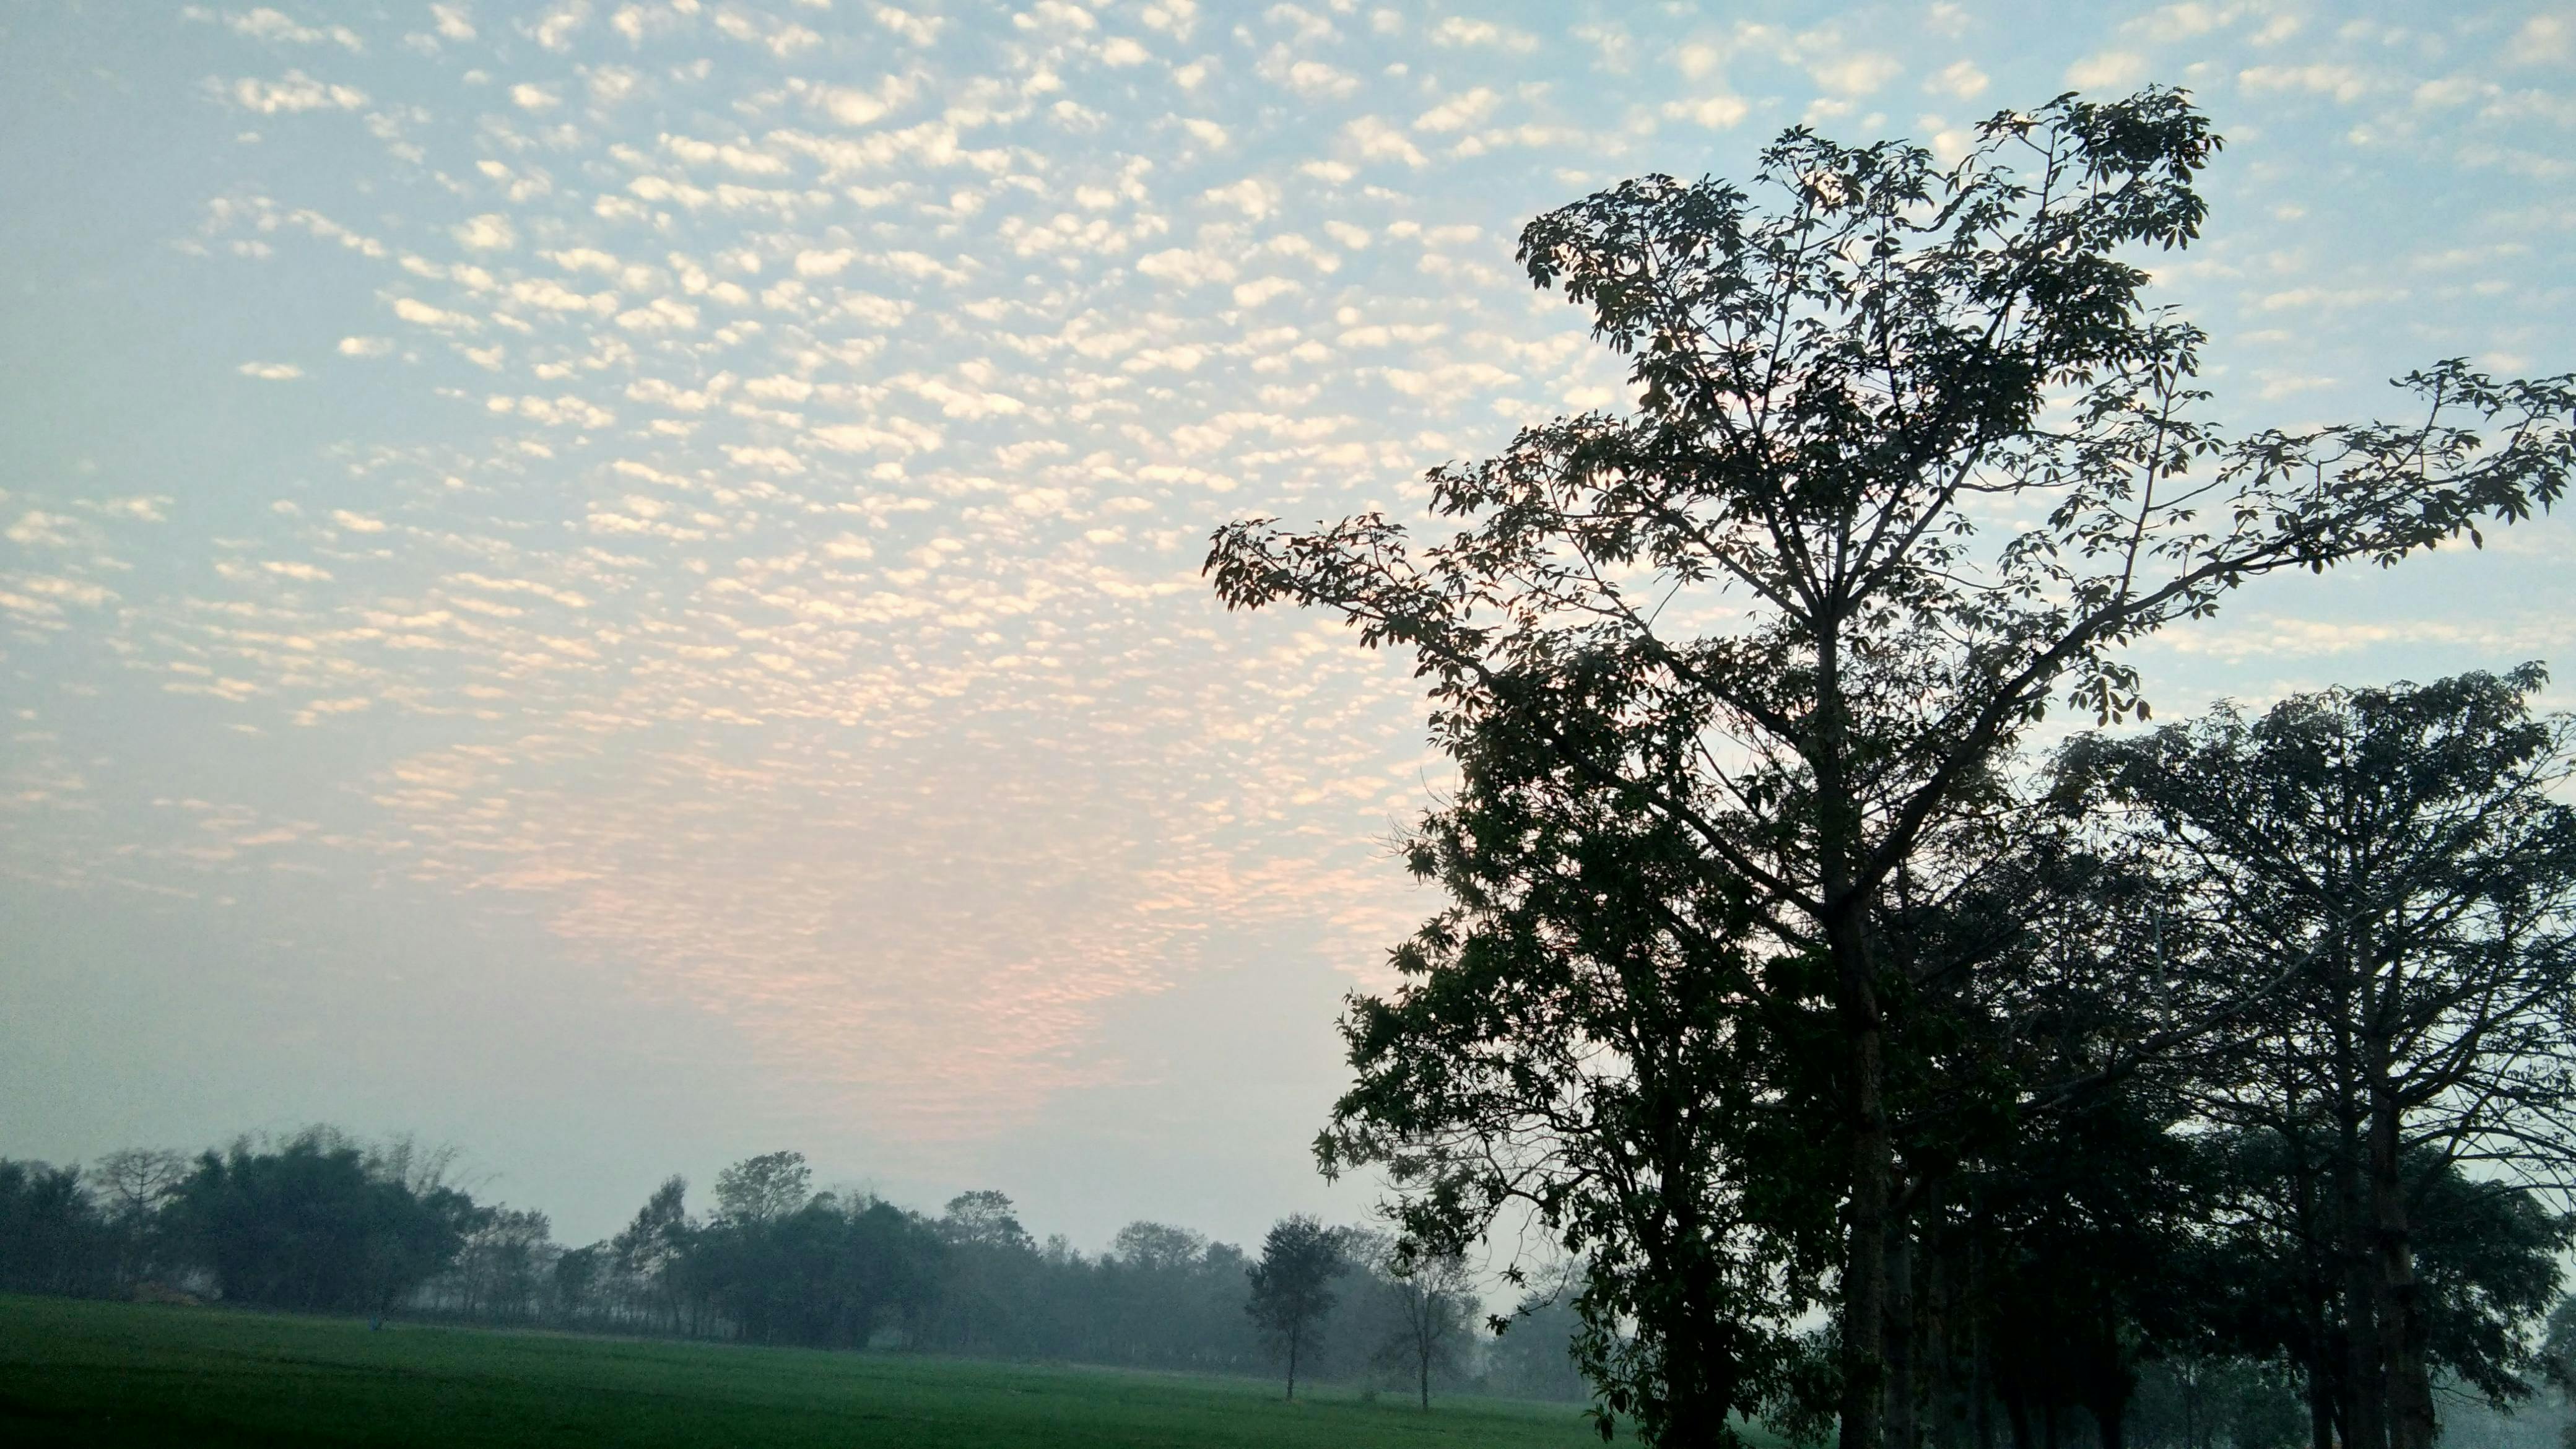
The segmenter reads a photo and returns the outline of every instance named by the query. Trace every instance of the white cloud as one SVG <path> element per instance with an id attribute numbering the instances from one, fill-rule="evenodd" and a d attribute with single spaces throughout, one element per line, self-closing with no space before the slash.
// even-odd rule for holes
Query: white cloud
<path id="1" fill-rule="evenodd" d="M 11 542 L 26 546 L 68 546 L 76 540 L 68 528 L 76 522 L 70 517 L 32 510 L 25 513 L 0 535 Z"/>
<path id="2" fill-rule="evenodd" d="M 475 319 L 465 314 L 441 309 L 413 298 L 397 298 L 392 305 L 396 316 L 406 322 L 442 329 L 471 330 L 479 325 Z"/>
<path id="3" fill-rule="evenodd" d="M 356 109 L 368 103 L 367 93 L 349 85 L 322 82 L 297 70 L 289 70 L 283 78 L 274 81 L 247 78 L 236 81 L 226 94 L 241 108 L 260 114 L 295 113 L 327 109 Z"/>
<path id="4" fill-rule="evenodd" d="M 353 335 L 341 338 L 336 349 L 343 356 L 372 358 L 384 356 L 391 352 L 393 344 L 389 338 Z"/>
<path id="5" fill-rule="evenodd" d="M 2251 93 L 2291 91 L 2330 96 L 2340 102 L 2348 103 L 2360 98 L 2377 87 L 2373 78 L 2350 66 L 2322 62 L 2293 66 L 2256 66 L 2239 71 L 2239 86 Z"/>
<path id="6" fill-rule="evenodd" d="M 503 251 L 516 247 L 517 233 L 508 217 L 498 213 L 486 213 L 475 216 L 451 230 L 460 245 L 474 251 Z"/>
<path id="7" fill-rule="evenodd" d="M 513 397 L 496 394 L 486 399 L 487 410 L 500 414 L 515 414 L 546 425 L 603 428 L 614 421 L 613 414 L 580 397 L 566 394 L 551 399 L 532 395 Z"/>
<path id="8" fill-rule="evenodd" d="M 541 112 L 552 109 L 560 104 L 560 98 L 551 89 L 532 83 L 519 83 L 511 87 L 510 94 L 513 103 L 523 110 Z"/>
<path id="9" fill-rule="evenodd" d="M 1399 129 L 1377 116 L 1364 116 L 1346 124 L 1340 133 L 1345 146 L 1364 160 L 1396 160 L 1415 167 L 1426 165 L 1427 158 Z"/>
<path id="10" fill-rule="evenodd" d="M 1854 96 L 1872 93 L 1903 72 L 1902 63 L 1892 56 L 1879 52 L 1856 52 L 1819 58 L 1808 63 L 1809 72 L 1822 88 L 1839 95 Z"/>
<path id="11" fill-rule="evenodd" d="M 430 7 L 438 36 L 449 40 L 462 41 L 475 39 L 477 32 L 470 20 L 465 5 L 434 2 Z"/>
<path id="12" fill-rule="evenodd" d="M 1191 250 L 1175 248 L 1162 251 L 1140 258 L 1135 269 L 1143 275 L 1185 286 L 1195 286 L 1231 282 L 1236 274 L 1235 266 L 1221 258 Z"/>
<path id="13" fill-rule="evenodd" d="M 2506 50 L 2507 57 L 2517 64 L 2538 64 L 2563 62 L 2576 55 L 2576 19 L 2566 14 L 2539 14 L 2531 17 L 2517 30 Z"/>
<path id="14" fill-rule="evenodd" d="M 1500 98 L 1492 89 L 1476 87 L 1451 97 L 1416 118 L 1413 129 L 1434 132 L 1451 132 L 1464 129 L 1482 121 L 1497 108 Z"/>
<path id="15" fill-rule="evenodd" d="M 265 380 L 291 380 L 303 377 L 304 373 L 302 367 L 289 363 L 261 362 L 246 362 L 238 366 L 237 371 L 244 376 Z"/>
<path id="16" fill-rule="evenodd" d="M 1225 186 L 1210 189 L 1203 194 L 1203 200 L 1233 207 L 1252 220 L 1260 220 L 1273 214 L 1278 208 L 1281 198 L 1280 190 L 1275 184 L 1259 178 L 1248 177 Z"/>
<path id="17" fill-rule="evenodd" d="M 1142 64 L 1151 59 L 1151 54 L 1142 44 L 1129 37 L 1116 37 L 1105 43 L 1100 52 L 1100 58 L 1104 64 L 1114 67 L 1128 67 Z"/>
<path id="18" fill-rule="evenodd" d="M 1297 57 L 1283 45 L 1268 52 L 1257 68 L 1264 78 L 1308 98 L 1343 98 L 1355 93 L 1359 84 L 1356 77 L 1325 62 Z"/>
<path id="19" fill-rule="evenodd" d="M 1239 284 L 1232 289 L 1232 297 L 1239 307 L 1257 307 L 1282 295 L 1302 290 L 1300 283 L 1274 276 Z"/>
<path id="20" fill-rule="evenodd" d="M 1688 101 L 1669 102 L 1663 107 L 1662 114 L 1668 118 L 1691 121 L 1711 129 L 1725 129 L 1738 125 L 1749 113 L 1749 104 L 1739 97 L 1722 93 Z"/>
<path id="21" fill-rule="evenodd" d="M 587 22 L 592 8 L 588 0 L 565 0 L 548 12 L 527 30 L 529 34 L 540 46 L 553 51 L 569 50 L 572 36 Z"/>
<path id="22" fill-rule="evenodd" d="M 1989 87 L 1989 77 L 1971 62 L 1963 60 L 1949 65 L 1925 82 L 1925 90 L 1949 95 L 1962 100 L 1970 100 L 1983 93 Z"/>
<path id="23" fill-rule="evenodd" d="M 877 23 L 915 45 L 926 47 L 934 44 L 945 21 L 940 17 L 918 15 L 890 5 L 876 5 L 871 12 Z"/>
<path id="24" fill-rule="evenodd" d="M 1435 44 L 1451 47 L 1485 47 L 1525 53 L 1537 50 L 1538 38 L 1527 32 L 1492 22 L 1450 16 L 1431 28 L 1428 35 Z"/>
<path id="25" fill-rule="evenodd" d="M 2146 57 L 2133 52 L 2103 51 L 2084 58 L 2069 66 L 2065 74 L 2065 83 L 2080 90 L 2106 91 L 2128 88 L 2145 79 L 2150 70 Z"/>
<path id="26" fill-rule="evenodd" d="M 1140 20 L 1149 27 L 1175 36 L 1186 40 L 1194 27 L 1197 16 L 1197 0 L 1152 0 L 1140 11 Z"/>
<path id="27" fill-rule="evenodd" d="M 313 27 L 304 25 L 274 8 L 261 7 L 227 17 L 227 25 L 235 32 L 261 40 L 298 44 L 333 43 L 353 52 L 364 51 L 360 37 L 346 26 Z"/>

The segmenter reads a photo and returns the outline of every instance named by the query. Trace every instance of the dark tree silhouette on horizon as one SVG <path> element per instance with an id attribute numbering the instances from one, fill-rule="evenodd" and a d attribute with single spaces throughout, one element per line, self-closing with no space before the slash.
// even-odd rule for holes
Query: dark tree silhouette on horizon
<path id="1" fill-rule="evenodd" d="M 1287 1369 L 1287 1398 L 1293 1401 L 1301 1360 L 1314 1348 L 1316 1331 L 1337 1300 L 1332 1284 L 1347 1266 L 1342 1235 L 1311 1216 L 1300 1214 L 1283 1219 L 1268 1231 L 1260 1257 L 1247 1268 L 1250 1291 L 1245 1312 L 1284 1355 Z"/>

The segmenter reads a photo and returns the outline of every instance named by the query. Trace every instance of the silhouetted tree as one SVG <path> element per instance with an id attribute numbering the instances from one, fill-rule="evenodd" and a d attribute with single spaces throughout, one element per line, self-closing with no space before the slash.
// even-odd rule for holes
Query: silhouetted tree
<path id="1" fill-rule="evenodd" d="M 656 1325 L 673 1332 L 681 1327 L 681 1312 L 690 1288 L 686 1259 L 697 1230 L 685 1207 L 686 1179 L 675 1174 L 659 1185 L 628 1226 L 611 1240 L 611 1254 L 620 1276 L 643 1292 Z"/>
<path id="2" fill-rule="evenodd" d="M 2234 1071 L 2206 1080 L 2201 1105 L 2220 1121 L 2268 1134 L 2280 1144 L 2282 1205 L 2335 1285 L 2308 1337 L 2322 1339 L 2329 1318 L 2340 1363 L 2310 1365 L 2328 1384 L 2342 1442 L 2360 1449 L 2428 1449 L 2438 1435 L 2433 1384 L 2436 1325 L 2459 1310 L 2419 1272 L 2419 1219 L 2465 1163 L 2564 1191 L 2576 1175 L 2576 811 L 2553 797 L 2576 761 L 2567 724 L 2532 718 L 2525 701 L 2545 680 L 2537 665 L 2508 674 L 2295 696 L 2253 720 L 2231 708 L 2133 740 L 2087 739 L 2068 749 L 2062 768 L 2120 810 L 2143 848 L 2161 852 L 2214 942 L 2213 969 L 2261 989 L 2264 1009 Z M 2491 1391 L 2511 1378 L 2480 1351 L 2452 1361 Z M 2492 1205 L 2499 1246 L 2529 1206 Z M 2455 1221 L 2485 1200 L 2453 1202 Z"/>
<path id="3" fill-rule="evenodd" d="M 801 1153 L 782 1151 L 751 1157 L 724 1169 L 717 1177 L 714 1192 L 717 1219 L 738 1223 L 762 1222 L 786 1217 L 804 1208 L 813 1198 L 812 1173 Z"/>
<path id="4" fill-rule="evenodd" d="M 115 1262 L 115 1240 L 75 1167 L 56 1168 L 41 1162 L 0 1159 L 0 1287 L 12 1291 L 66 1294 L 98 1292 L 108 1284 Z"/>
<path id="5" fill-rule="evenodd" d="M 1261 1257 L 1247 1269 L 1250 1291 L 1245 1310 L 1253 1322 L 1284 1356 L 1287 1370 L 1287 1398 L 1293 1400 L 1301 1360 L 1313 1350 L 1315 1329 L 1335 1304 L 1333 1282 L 1346 1267 L 1341 1236 L 1309 1215 L 1293 1215 L 1275 1224 L 1266 1236 Z"/>
<path id="6" fill-rule="evenodd" d="M 311 1129 L 265 1151 L 245 1139 L 223 1153 L 205 1152 L 173 1196 L 174 1235 L 188 1254 L 212 1273 L 225 1298 L 273 1307 L 382 1313 L 427 1279 L 446 1269 L 484 1214 L 464 1193 L 441 1185 L 418 1193 L 404 1175 L 410 1156 L 373 1160 L 358 1146 L 325 1129 Z"/>
<path id="7" fill-rule="evenodd" d="M 2197 328 L 2146 303 L 2138 250 L 2189 244 L 2206 215 L 2193 181 L 2220 141 L 2183 94 L 2155 88 L 2112 104 L 2061 98 L 1987 121 L 1964 157 L 1944 167 L 1919 145 L 1838 146 L 1797 128 L 1763 154 L 1764 209 L 1730 184 L 1649 175 L 1531 222 L 1518 251 L 1531 279 L 1591 308 L 1596 336 L 1630 359 L 1639 410 L 1526 427 L 1498 459 L 1432 472 L 1432 507 L 1463 530 L 1417 555 L 1404 528 L 1372 513 L 1301 536 L 1253 519 L 1218 532 L 1207 565 L 1229 607 L 1299 602 L 1341 613 L 1367 644 L 1410 647 L 1431 686 L 1439 744 L 1519 795 L 1569 801 L 1536 813 L 1552 829 L 1663 827 L 1689 891 L 1654 902 L 1673 956 L 1759 992 L 1733 927 L 1747 913 L 1783 954 L 1818 956 L 1837 1031 L 1843 1245 L 1836 1273 L 1841 1444 L 1880 1449 L 1887 1405 L 1892 1144 L 1884 1087 L 1890 1014 L 1902 992 L 1872 927 L 1887 887 L 1977 808 L 2016 739 L 2061 695 L 2107 720 L 2145 711 L 2122 647 L 2217 604 L 2250 578 L 2363 558 L 2385 563 L 2555 501 L 2575 460 L 2576 378 L 2499 383 L 2455 361 L 2410 376 L 2420 421 L 2228 437 L 2204 417 Z M 1449 991 L 1486 922 L 1482 881 L 1446 879 L 1468 912 L 1408 960 L 1398 1002 L 1470 1056 L 1491 1042 L 1480 990 Z M 1400 1112 L 1378 1078 L 1395 1046 L 1358 1004 L 1353 1062 L 1368 1085 L 1340 1106 L 1336 1123 L 1384 1129 L 1365 1161 L 1414 1162 L 1396 1139 L 1454 1131 L 1426 1074 L 1420 1110 Z M 1761 1385 L 1728 1365 L 1711 1381 L 1736 1397 L 1673 1429 L 1676 1439 L 1718 1440 Z M 1543 833 L 1527 841 L 1550 864 L 1584 855 L 1581 841 Z M 1614 1111 L 1548 1137 L 1629 1132 L 1636 1122 Z M 1497 1144 L 1529 1129 L 1519 1116 L 1493 1124 Z M 1710 922 L 1699 908 L 1724 898 L 1744 903 Z"/>

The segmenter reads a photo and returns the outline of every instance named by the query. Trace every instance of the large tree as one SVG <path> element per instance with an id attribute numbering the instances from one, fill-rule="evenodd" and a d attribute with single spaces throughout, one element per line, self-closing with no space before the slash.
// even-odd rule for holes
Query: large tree
<path id="1" fill-rule="evenodd" d="M 2532 665 L 2511 673 L 2294 696 L 2254 719 L 2231 707 L 2133 739 L 2085 738 L 2066 752 L 2063 769 L 2115 811 L 2201 919 L 2209 968 L 2261 995 L 2259 1014 L 2234 1067 L 2203 1079 L 2202 1109 L 2226 1124 L 2272 1138 L 2283 1167 L 2283 1216 L 2298 1218 L 2333 1268 L 2342 1362 L 2329 1373 L 2344 1443 L 2368 1449 L 2426 1449 L 2438 1435 L 2432 1373 L 2442 1324 L 2460 1313 L 2419 1272 L 2421 1215 L 2463 1164 L 2564 1192 L 2576 1179 L 2576 812 L 2554 796 L 2576 768 L 2576 742 L 2566 721 L 2534 718 L 2527 703 L 2545 677 Z"/>
<path id="2" fill-rule="evenodd" d="M 1518 251 L 1532 281 L 1589 308 L 1595 335 L 1629 360 L 1637 408 L 1531 425 L 1496 459 L 1432 472 L 1433 508 L 1459 530 L 1427 548 L 1378 513 L 1300 533 L 1254 518 L 1218 532 L 1208 567 L 1230 607 L 1292 602 L 1340 612 L 1367 644 L 1409 647 L 1430 687 L 1436 740 L 1454 754 L 1515 752 L 1509 789 L 1580 800 L 1551 820 L 1656 821 L 1685 885 L 1651 910 L 1667 954 L 1762 992 L 1732 924 L 1749 916 L 1768 951 L 1822 963 L 1797 985 L 1831 1001 L 1844 1231 L 1836 1279 L 1841 1443 L 1875 1449 L 1883 1436 L 1892 1150 L 1883 1058 L 1897 983 L 1874 927 L 1883 894 L 1979 805 L 2019 735 L 2061 696 L 2107 720 L 2145 710 L 2123 647 L 2176 621 L 2207 614 L 2247 579 L 2360 558 L 2386 563 L 2555 501 L 2575 460 L 2576 378 L 2500 383 L 2454 361 L 2409 376 L 2415 420 L 2229 436 L 2207 417 L 2195 326 L 2147 302 L 2140 252 L 2189 244 L 2206 214 L 2194 182 L 2220 141 L 2182 93 L 2155 89 L 2109 105 L 2068 97 L 1989 121 L 1955 164 L 1912 144 L 1838 145 L 1798 128 L 1764 152 L 1753 196 L 1723 181 L 1646 176 L 1531 222 Z M 1449 959 L 1420 956 L 1396 1002 L 1434 1013 Z M 1389 1099 L 1371 1091 L 1346 1101 L 1339 1121 L 1364 1125 Z M 1463 1047 L 1482 1040 L 1477 1021 L 1455 1019 L 1445 1034 Z M 1396 1149 L 1344 1137 L 1343 1161 Z"/>
<path id="3" fill-rule="evenodd" d="M 271 1147 L 241 1140 L 224 1153 L 202 1153 L 171 1201 L 177 1239 L 195 1262 L 211 1271 L 228 1301 L 294 1309 L 386 1312 L 417 1286 L 450 1266 L 471 1231 L 489 1215 L 461 1191 L 436 1183 L 436 1171 L 414 1174 L 421 1161 L 403 1144 L 370 1152 L 330 1129 L 315 1127 Z"/>

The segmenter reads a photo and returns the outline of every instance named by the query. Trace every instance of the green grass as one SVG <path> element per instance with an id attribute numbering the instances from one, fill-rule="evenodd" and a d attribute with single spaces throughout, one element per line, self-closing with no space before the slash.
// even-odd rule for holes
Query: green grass
<path id="1" fill-rule="evenodd" d="M 390 1324 L 379 1333 L 356 1321 L 186 1308 L 0 1296 L 0 1442 L 15 1445 L 496 1445 L 740 1446 L 905 1446 L 909 1449 L 1128 1446 L 1360 1449 L 1571 1449 L 1600 1443 L 1575 1407 L 1454 1397 L 1425 1414 L 1391 1395 L 1371 1404 L 1350 1391 L 1326 1387 L 1283 1403 L 1277 1385 L 1227 1378 L 985 1363 L 900 1355 L 833 1353 Z"/>

